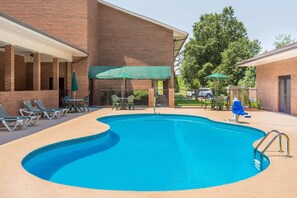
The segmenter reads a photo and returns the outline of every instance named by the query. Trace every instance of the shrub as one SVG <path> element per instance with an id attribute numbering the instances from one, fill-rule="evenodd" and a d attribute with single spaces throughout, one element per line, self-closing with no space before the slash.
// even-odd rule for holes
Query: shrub
<path id="1" fill-rule="evenodd" d="M 133 92 L 135 93 L 133 94 L 135 98 L 134 97 L 135 101 L 135 104 L 146 105 L 148 104 L 148 91 L 144 90 L 138 90 Z"/>
<path id="2" fill-rule="evenodd" d="M 256 108 L 260 110 L 262 109 L 262 103 L 260 99 L 258 98 L 257 97 L 256 104 Z"/>

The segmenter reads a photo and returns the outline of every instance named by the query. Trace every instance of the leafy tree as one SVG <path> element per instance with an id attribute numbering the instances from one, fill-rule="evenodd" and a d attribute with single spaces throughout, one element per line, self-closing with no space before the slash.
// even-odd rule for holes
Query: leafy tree
<path id="1" fill-rule="evenodd" d="M 247 87 L 256 87 L 256 68 L 254 67 L 248 67 L 246 70 L 245 75 L 243 79 L 239 81 L 239 85 Z"/>
<path id="2" fill-rule="evenodd" d="M 174 78 L 174 85 L 175 91 L 177 94 L 180 90 L 180 87 L 177 75 L 175 73 Z"/>
<path id="3" fill-rule="evenodd" d="M 291 35 L 283 34 L 278 34 L 280 35 L 276 36 L 276 42 L 275 40 L 274 45 L 276 49 L 281 48 L 294 42 L 295 42 L 295 40 L 291 38 Z"/>
<path id="4" fill-rule="evenodd" d="M 257 40 L 251 41 L 247 40 L 246 38 L 242 38 L 237 41 L 230 43 L 228 48 L 223 52 L 221 54 L 222 58 L 222 62 L 221 63 L 217 68 L 216 70 L 229 76 L 230 78 L 227 80 L 222 82 L 222 84 L 226 86 L 228 84 L 234 85 L 238 85 L 238 84 L 240 80 L 245 78 L 247 69 L 245 68 L 235 66 L 236 64 L 237 63 L 244 59 L 248 59 L 248 58 L 252 57 L 260 52 L 260 45 L 258 41 Z M 255 76 L 253 79 L 255 80 Z M 249 83 L 252 84 L 254 83 Z"/>
<path id="5" fill-rule="evenodd" d="M 197 86 L 204 86 L 208 84 L 214 84 L 205 79 L 204 77 L 216 71 L 218 71 L 230 76 L 230 83 L 237 85 L 240 79 L 244 77 L 245 68 L 241 68 L 234 66 L 237 62 L 247 58 L 249 58 L 257 54 L 260 50 L 259 42 L 256 40 L 252 41 L 248 40 L 247 31 L 242 22 L 239 21 L 234 15 L 234 11 L 232 7 L 225 7 L 220 15 L 216 13 L 212 14 L 205 14 L 200 17 L 200 21 L 194 24 L 193 29 L 193 36 L 186 45 L 183 55 L 184 55 L 184 59 L 181 70 L 182 77 L 187 85 L 191 88 L 197 88 Z"/>

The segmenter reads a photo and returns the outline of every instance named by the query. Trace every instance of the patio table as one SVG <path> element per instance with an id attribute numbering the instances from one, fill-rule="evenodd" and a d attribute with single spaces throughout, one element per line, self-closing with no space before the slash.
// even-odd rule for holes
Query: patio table
<path id="1" fill-rule="evenodd" d="M 78 99 L 67 99 L 66 102 L 69 102 L 71 105 L 70 112 L 82 112 L 82 110 L 79 106 L 79 103 L 83 101 L 84 100 L 80 98 Z"/>
<path id="2" fill-rule="evenodd" d="M 121 104 L 121 110 L 126 109 L 125 106 L 125 102 L 126 102 L 128 98 L 126 97 L 119 97 L 118 99 L 120 100 Z"/>

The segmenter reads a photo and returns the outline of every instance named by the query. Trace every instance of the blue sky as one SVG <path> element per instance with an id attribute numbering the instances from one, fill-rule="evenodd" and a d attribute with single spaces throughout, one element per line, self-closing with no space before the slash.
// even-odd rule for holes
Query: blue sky
<path id="1" fill-rule="evenodd" d="M 192 36 L 192 27 L 195 22 L 197 22 L 202 14 L 215 12 L 220 13 L 225 6 L 232 6 L 235 11 L 235 15 L 239 20 L 243 22 L 248 31 L 248 35 L 250 39 L 258 39 L 261 43 L 262 51 L 268 50 L 268 51 L 273 49 L 273 43 L 275 40 L 275 36 L 282 34 L 290 34 L 297 42 L 297 27 L 296 23 L 297 19 L 297 0 L 214 0 L 107 0 L 105 1 L 145 16 L 149 17 L 187 32 Z"/>

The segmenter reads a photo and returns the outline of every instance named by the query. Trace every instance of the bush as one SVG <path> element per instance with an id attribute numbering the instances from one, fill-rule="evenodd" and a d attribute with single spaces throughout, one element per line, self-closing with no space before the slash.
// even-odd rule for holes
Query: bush
<path id="1" fill-rule="evenodd" d="M 243 104 L 245 105 L 249 105 L 247 106 L 251 107 L 251 102 L 249 98 L 249 95 L 248 90 L 244 89 L 242 91 L 243 100 Z"/>
<path id="2" fill-rule="evenodd" d="M 147 105 L 148 103 L 148 91 L 144 90 L 138 90 L 133 92 L 135 93 L 133 94 L 135 98 L 134 97 L 135 101 L 135 104 L 142 105 Z"/>
<path id="3" fill-rule="evenodd" d="M 262 103 L 260 99 L 258 98 L 257 97 L 256 104 L 256 108 L 260 110 L 262 109 Z"/>

